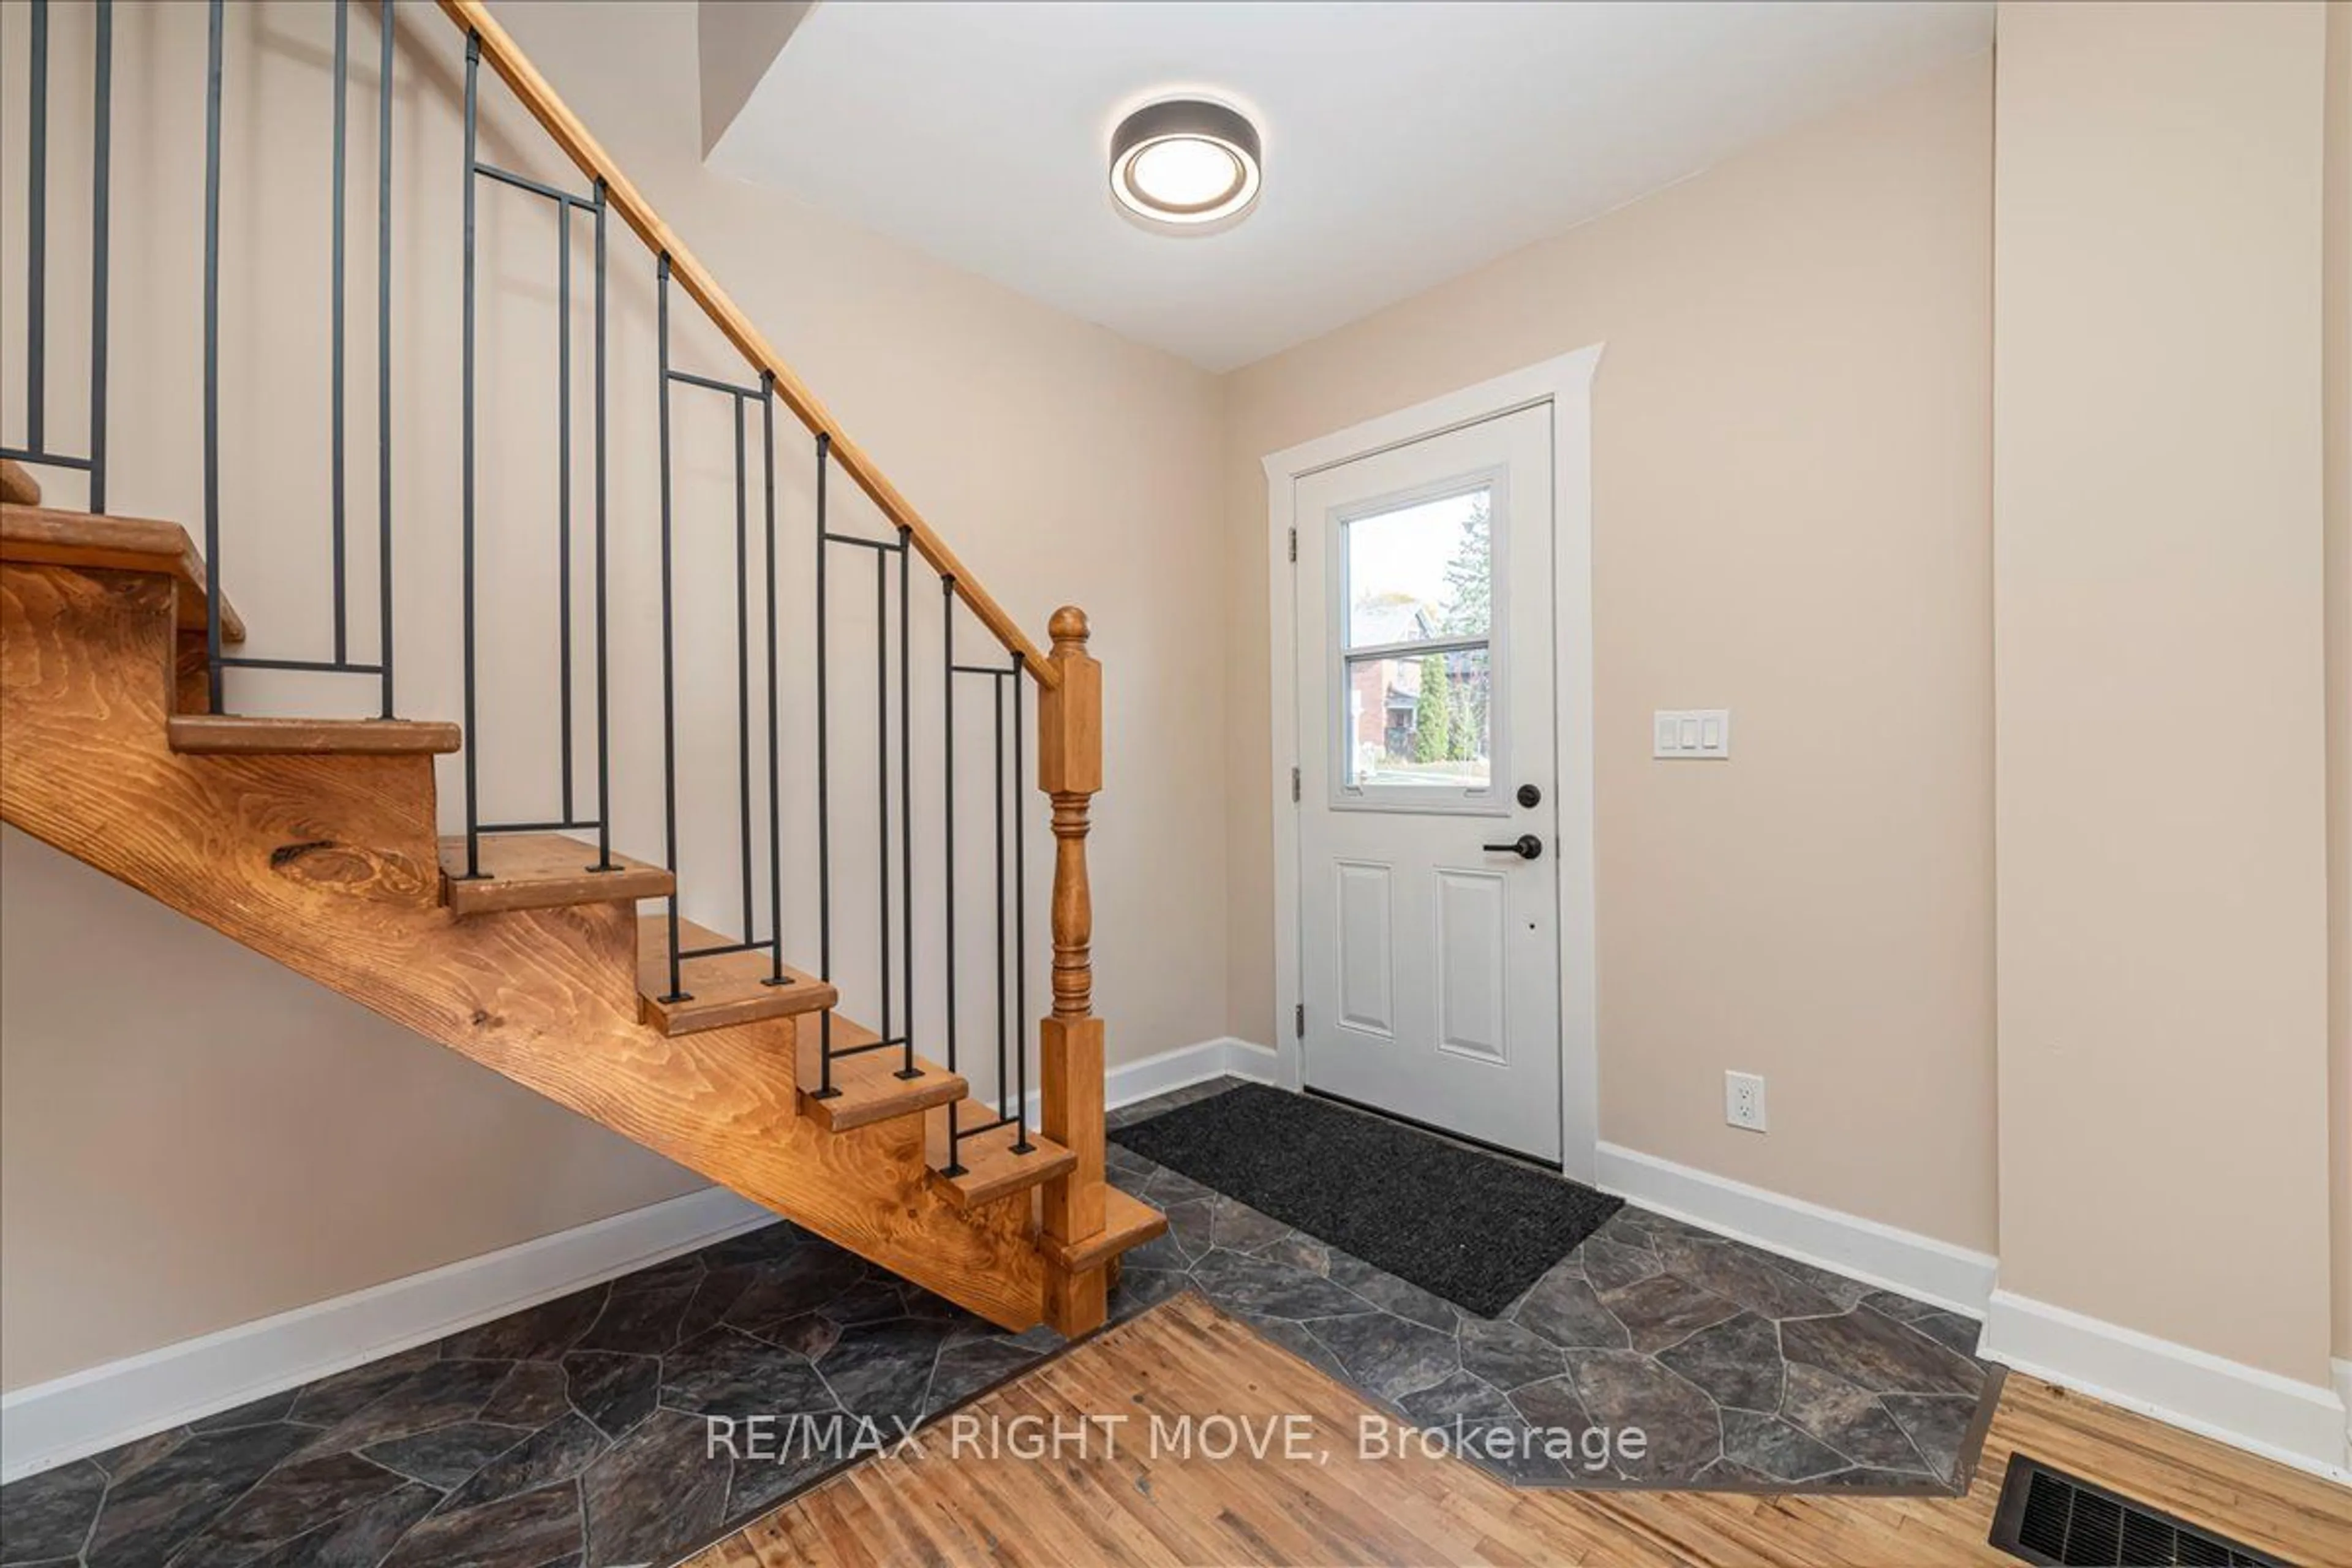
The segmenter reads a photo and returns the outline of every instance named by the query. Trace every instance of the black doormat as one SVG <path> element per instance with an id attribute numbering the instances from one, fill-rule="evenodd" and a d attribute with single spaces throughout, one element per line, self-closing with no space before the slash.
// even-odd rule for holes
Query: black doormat
<path id="1" fill-rule="evenodd" d="M 1485 1318 L 1495 1317 L 1622 1206 L 1622 1201 L 1571 1181 L 1481 1153 L 1379 1117 L 1263 1085 L 1246 1084 L 1108 1133 L 1112 1141 Z"/>

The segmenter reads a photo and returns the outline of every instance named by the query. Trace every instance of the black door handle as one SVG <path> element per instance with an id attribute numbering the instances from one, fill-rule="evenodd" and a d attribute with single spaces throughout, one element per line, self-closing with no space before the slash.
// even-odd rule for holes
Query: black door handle
<path id="1" fill-rule="evenodd" d="M 1489 852 L 1512 852 L 1528 860 L 1539 858 L 1543 851 L 1543 841 L 1532 833 L 1522 835 L 1514 842 L 1484 845 L 1483 848 Z"/>

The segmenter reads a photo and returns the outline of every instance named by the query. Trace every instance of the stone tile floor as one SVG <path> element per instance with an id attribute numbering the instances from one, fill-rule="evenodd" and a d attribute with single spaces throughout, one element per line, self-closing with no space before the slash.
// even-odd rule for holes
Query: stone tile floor
<path id="1" fill-rule="evenodd" d="M 788 1461 L 709 1455 L 704 1415 L 847 1415 L 895 1437 L 897 1420 L 928 1420 L 1035 1364 L 1062 1343 L 1049 1330 L 1013 1336 L 782 1221 L 677 1259 L 0 1489 L 0 1563 L 107 1568 L 602 1568 L 669 1563 L 844 1463 L 839 1454 L 789 1452 Z M 1642 1427 L 1648 1446 L 1597 1472 L 1535 1452 L 1497 1458 L 1467 1447 L 1487 1468 L 1528 1484 L 1947 1488 L 1973 1463 L 1977 1409 L 1993 1392 L 1969 1321 L 1627 1207 L 1495 1321 L 1482 1320 L 1112 1144 L 1113 1178 L 1169 1209 L 1172 1234 L 1130 1254 L 1113 1312 L 1120 1321 L 1193 1287 L 1307 1360 L 1417 1423 L 1471 1435 Z M 1129 1121 L 1231 1087 L 1222 1079 L 1113 1114 Z"/>
<path id="2" fill-rule="evenodd" d="M 788 1452 L 789 1461 L 708 1455 L 704 1417 L 843 1414 L 871 1418 L 883 1440 L 1024 1369 L 1063 1342 L 1048 1330 L 1013 1336 L 787 1223 L 782 1222 L 625 1278 L 0 1489 L 0 1562 L 104 1568 L 592 1568 L 668 1563 L 842 1463 L 840 1455 Z"/>
<path id="3" fill-rule="evenodd" d="M 1463 1455 L 1520 1484 L 1953 1491 L 1972 1468 L 1998 1378 L 1974 1357 L 1978 1322 L 1627 1205 L 1496 1319 L 1484 1320 L 1113 1142 L 1108 1156 L 1115 1183 L 1168 1212 L 1170 1234 L 1129 1254 L 1116 1313 L 1124 1317 L 1191 1286 L 1318 1367 L 1424 1428 L 1445 1428 Z M 1217 1080 L 1112 1113 L 1113 1128 L 1223 1091 L 1234 1080 Z M 1621 1435 L 1637 1426 L 1644 1436 L 1638 1458 L 1627 1452 Z"/>

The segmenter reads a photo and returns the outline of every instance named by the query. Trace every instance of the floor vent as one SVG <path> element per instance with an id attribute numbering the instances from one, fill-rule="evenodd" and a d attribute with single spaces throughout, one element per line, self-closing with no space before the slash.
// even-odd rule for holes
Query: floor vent
<path id="1" fill-rule="evenodd" d="M 2105 1565 L 2108 1568 L 2166 1568 L 2171 1565 L 2210 1565 L 2213 1568 L 2288 1568 L 2281 1560 L 2240 1544 L 2017 1454 L 2010 1460 L 1989 1543 L 2028 1563 L 2047 1565 Z"/>

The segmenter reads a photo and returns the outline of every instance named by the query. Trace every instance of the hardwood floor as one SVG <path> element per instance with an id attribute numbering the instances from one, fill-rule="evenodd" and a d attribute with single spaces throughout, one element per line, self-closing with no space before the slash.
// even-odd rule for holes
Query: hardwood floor
<path id="1" fill-rule="evenodd" d="M 2300 1564 L 2352 1563 L 2352 1491 L 2021 1376 L 2008 1380 L 1969 1492 L 1959 1499 L 1514 1489 L 1466 1463 L 1444 1457 L 1360 1457 L 1358 1423 L 1391 1436 L 1403 1429 L 1343 1387 L 1189 1293 L 1102 1336 L 961 1412 L 968 1444 L 957 1454 L 952 1417 L 902 1451 L 855 1466 L 693 1559 L 688 1568 L 776 1568 L 798 1563 L 1375 1563 L 2015 1564 L 1984 1543 L 2011 1453 L 2021 1451 Z M 1316 1458 L 1285 1459 L 1279 1435 L 1266 1458 L 1153 1453 L 1152 1419 L 1306 1416 Z M 1057 1455 L 1028 1459 L 984 1451 L 990 1433 L 1072 1431 L 1087 1416 L 1098 1422 L 1083 1452 L 1071 1438 Z M 1126 1417 L 1106 1436 L 1103 1416 Z"/>

